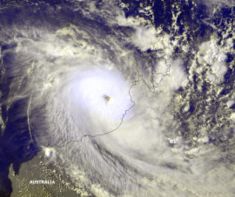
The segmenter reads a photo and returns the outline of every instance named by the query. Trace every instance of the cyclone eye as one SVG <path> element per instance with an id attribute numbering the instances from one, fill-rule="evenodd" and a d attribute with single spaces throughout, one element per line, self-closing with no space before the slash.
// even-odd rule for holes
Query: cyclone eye
<path id="1" fill-rule="evenodd" d="M 112 98 L 109 96 L 105 94 L 103 95 L 103 99 L 104 99 L 106 104 L 108 104 L 111 100 Z"/>

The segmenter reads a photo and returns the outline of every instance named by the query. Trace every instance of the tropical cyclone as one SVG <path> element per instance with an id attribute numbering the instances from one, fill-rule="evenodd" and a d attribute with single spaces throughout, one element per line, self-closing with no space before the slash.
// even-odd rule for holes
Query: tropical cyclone
<path id="1" fill-rule="evenodd" d="M 216 85 L 222 81 L 227 69 L 224 60 L 225 54 L 223 49 L 203 55 L 207 46 L 217 46 L 216 36 L 207 39 L 212 39 L 204 44 L 196 43 L 200 47 L 194 48 L 186 42 L 179 42 L 192 35 L 183 34 L 178 36 L 174 39 L 160 27 L 156 28 L 144 19 L 126 18 L 121 10 L 112 3 L 108 3 L 110 10 L 105 7 L 101 9 L 95 8 L 96 4 L 92 1 L 74 9 L 71 16 L 71 9 L 57 7 L 53 10 L 46 10 L 47 16 L 45 20 L 40 19 L 40 25 L 32 25 L 39 21 L 32 17 L 33 13 L 27 10 L 26 22 L 13 25 L 6 25 L 1 32 L 5 48 L 2 53 L 4 75 L 10 82 L 8 93 L 4 102 L 9 107 L 20 98 L 27 101 L 22 110 L 27 112 L 27 124 L 32 138 L 45 154 L 45 163 L 50 161 L 57 170 L 63 175 L 67 175 L 81 196 L 89 196 L 89 193 L 99 197 L 106 196 L 118 196 L 122 197 L 133 196 L 145 197 L 166 196 L 230 196 L 234 184 L 234 180 L 229 169 L 223 163 L 216 163 L 221 157 L 221 152 L 219 148 L 209 143 L 208 135 L 210 127 L 201 128 L 198 120 L 206 121 L 205 117 L 211 117 L 211 109 L 215 108 L 212 102 L 217 90 Z M 207 104 L 203 92 L 203 79 L 215 79 L 206 83 L 214 87 L 207 91 Z M 227 107 L 224 114 L 221 110 L 215 112 L 218 118 L 223 116 L 224 120 L 232 111 Z M 217 71 L 219 65 L 223 65 L 223 69 L 216 77 L 212 74 Z M 206 76 L 207 64 L 213 64 L 211 71 Z M 217 53 L 221 53 L 221 60 L 217 61 Z M 56 16 L 51 19 L 50 12 L 55 12 Z M 16 116 L 24 117 L 23 111 Z M 180 56 L 174 52 L 181 50 Z M 207 61 L 212 54 L 213 60 Z M 131 10 L 129 3 L 126 10 Z M 218 124 L 212 128 L 219 129 Z M 183 66 L 187 61 L 187 67 Z"/>
<path id="2" fill-rule="evenodd" d="M 128 194 L 133 195 L 137 192 L 146 192 L 150 195 L 155 195 L 155 190 L 143 189 L 146 185 L 141 182 L 147 181 L 146 186 L 152 187 L 150 182 L 140 174 L 147 174 L 154 177 L 159 173 L 156 167 L 163 161 L 158 159 L 158 154 L 163 154 L 166 150 L 167 145 L 162 132 L 165 126 L 160 126 L 160 120 L 166 118 L 161 116 L 164 112 L 169 119 L 170 114 L 165 110 L 170 101 L 170 97 L 166 99 L 165 94 L 171 95 L 177 85 L 168 78 L 165 82 L 165 87 L 158 89 L 159 93 L 149 90 L 147 84 L 152 83 L 142 73 L 140 63 L 129 49 L 123 47 L 123 43 L 118 43 L 115 36 L 110 36 L 103 40 L 95 39 L 94 35 L 90 36 L 85 27 L 82 29 L 72 25 L 51 31 L 34 27 L 30 32 L 22 27 L 16 29 L 14 41 L 17 45 L 13 53 L 16 58 L 14 63 L 21 67 L 12 71 L 26 80 L 25 86 L 20 86 L 21 80 L 17 85 L 21 90 L 18 94 L 23 97 L 31 97 L 28 108 L 28 123 L 36 141 L 43 149 L 52 147 L 59 160 L 55 160 L 55 166 L 62 166 L 61 171 L 65 171 L 76 183 L 92 188 L 92 192 L 96 193 L 97 188 L 103 188 L 104 193 L 108 191 L 114 195 L 123 189 L 122 195 Z M 107 51 L 104 46 L 110 47 Z M 98 38 L 100 32 L 96 31 Z M 136 175 L 135 170 L 140 171 Z M 167 151 L 170 157 L 171 152 Z M 138 184 L 143 185 L 139 188 Z"/>

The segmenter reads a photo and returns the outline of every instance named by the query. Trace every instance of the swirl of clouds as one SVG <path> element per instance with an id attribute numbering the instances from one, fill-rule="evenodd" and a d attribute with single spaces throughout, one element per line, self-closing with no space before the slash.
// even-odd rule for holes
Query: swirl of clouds
<path id="1" fill-rule="evenodd" d="M 42 163 L 62 176 L 61 181 L 71 183 L 78 196 L 87 196 L 154 197 L 158 196 L 187 197 L 202 196 L 231 197 L 235 195 L 234 184 L 235 151 L 234 128 L 235 119 L 234 106 L 234 78 L 235 74 L 234 61 L 234 8 L 231 1 L 193 1 L 132 1 L 125 0 L 115 1 L 81 1 L 14 1 L 1 3 L 0 18 L 1 70 L 1 133 L 0 156 L 5 162 L 0 163 L 3 167 L 0 191 L 10 194 L 12 187 L 8 175 L 9 166 L 13 164 L 14 171 L 18 174 L 21 164 L 41 154 Z"/>

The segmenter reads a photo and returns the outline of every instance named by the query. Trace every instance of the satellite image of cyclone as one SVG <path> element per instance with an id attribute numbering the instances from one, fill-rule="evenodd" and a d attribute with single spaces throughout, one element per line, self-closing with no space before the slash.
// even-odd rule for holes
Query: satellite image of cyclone
<path id="1" fill-rule="evenodd" d="M 235 0 L 0 0 L 0 197 L 235 197 Z"/>

